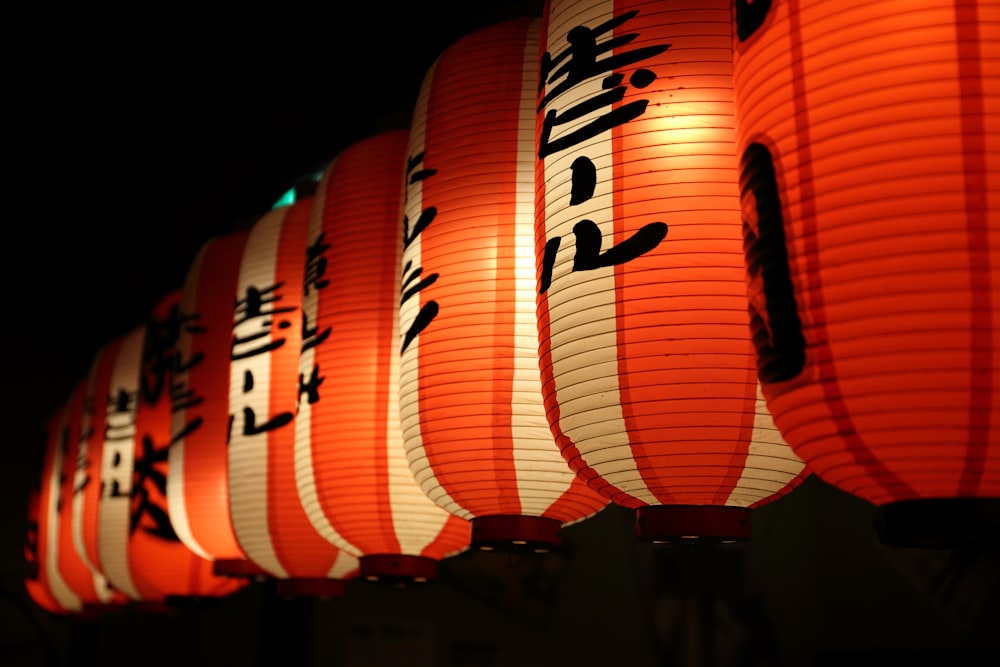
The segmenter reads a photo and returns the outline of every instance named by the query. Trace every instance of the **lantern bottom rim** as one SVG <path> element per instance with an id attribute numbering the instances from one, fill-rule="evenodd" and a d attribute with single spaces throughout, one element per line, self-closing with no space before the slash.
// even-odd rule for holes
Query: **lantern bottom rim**
<path id="1" fill-rule="evenodd" d="M 471 536 L 470 547 L 483 551 L 496 551 L 506 553 L 545 553 L 561 545 L 560 533 L 562 526 L 561 522 L 555 519 L 524 515 L 488 515 L 475 517 L 471 521 Z"/>
<path id="2" fill-rule="evenodd" d="M 875 526 L 879 541 L 888 546 L 932 548 L 952 548 L 964 546 L 1000 546 L 1000 498 L 959 497 L 919 499 L 892 502 L 877 506 Z"/>
<path id="3" fill-rule="evenodd" d="M 724 543 L 749 541 L 751 537 L 751 524 L 750 509 L 743 507 L 707 505 L 653 505 L 636 508 L 636 536 L 639 540 L 652 543 Z"/>
<path id="4" fill-rule="evenodd" d="M 273 575 L 248 559 L 234 558 L 221 558 L 213 561 L 212 568 L 213 574 L 217 576 L 269 578 Z"/>
<path id="5" fill-rule="evenodd" d="M 428 557 L 399 554 L 373 554 L 359 557 L 359 577 L 366 582 L 394 586 L 402 586 L 426 584 L 435 580 L 437 575 L 437 560 Z"/>

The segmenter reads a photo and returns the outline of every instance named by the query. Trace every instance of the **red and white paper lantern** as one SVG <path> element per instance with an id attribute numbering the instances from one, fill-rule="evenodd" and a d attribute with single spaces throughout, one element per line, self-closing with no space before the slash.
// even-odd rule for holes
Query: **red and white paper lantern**
<path id="1" fill-rule="evenodd" d="M 836 7 L 809 0 L 735 3 L 737 124 L 749 289 L 760 378 L 776 423 L 795 450 L 824 481 L 880 507 L 883 540 L 891 541 L 951 540 L 970 530 L 995 541 L 1000 493 L 1000 99 L 1000 3 L 993 1 L 850 2 Z"/>
<path id="2" fill-rule="evenodd" d="M 637 510 L 637 536 L 653 541 L 692 537 L 726 540 L 750 538 L 750 510 L 785 495 L 803 479 L 803 464 L 783 440 L 766 409 L 756 378 L 744 284 L 733 108 L 731 5 L 727 2 L 630 2 L 550 0 L 545 6 L 537 115 L 537 206 L 538 310 L 544 392 L 548 417 L 565 458 L 591 486 L 616 503 Z"/>
<path id="3" fill-rule="evenodd" d="M 446 512 L 424 495 L 409 469 L 403 445 L 399 401 L 400 344 L 398 318 L 400 259 L 403 244 L 402 217 L 408 131 L 394 130 L 365 139 L 345 149 L 326 170 L 316 192 L 309 237 L 304 306 L 304 343 L 299 369 L 303 390 L 296 421 L 296 456 L 300 497 L 314 525 L 326 539 L 359 557 L 361 578 L 374 581 L 419 582 L 434 580 L 439 560 L 468 548 L 469 522 Z"/>
<path id="4" fill-rule="evenodd" d="M 172 438 L 170 389 L 172 380 L 173 346 L 172 334 L 177 332 L 179 291 L 166 296 L 157 304 L 146 325 L 138 327 L 122 337 L 106 387 L 92 387 L 95 409 L 105 412 L 103 433 L 93 434 L 103 439 L 99 481 L 101 488 L 97 520 L 98 550 L 103 571 L 113 586 L 133 600 L 155 603 L 187 598 L 220 597 L 237 591 L 245 582 L 212 574 L 212 563 L 189 550 L 177 537 L 170 522 L 167 504 L 168 452 Z"/>
<path id="5" fill-rule="evenodd" d="M 320 537 L 301 507 L 295 481 L 295 414 L 299 391 L 298 361 L 302 343 L 302 298 L 311 203 L 308 199 L 272 209 L 247 229 L 209 240 L 199 252 L 186 277 L 181 308 L 184 325 L 178 345 L 181 372 L 174 400 L 174 429 L 176 442 L 170 456 L 180 464 L 178 475 L 170 480 L 171 499 L 177 498 L 176 521 L 183 539 L 215 561 L 216 571 L 230 576 L 273 576 L 282 595 L 340 595 L 346 578 L 356 574 L 357 560 Z"/>
<path id="6" fill-rule="evenodd" d="M 422 157 L 409 162 L 400 321 L 403 335 L 400 394 L 405 444 L 411 469 L 427 496 L 451 513 L 471 520 L 473 548 L 545 550 L 560 543 L 560 528 L 591 516 L 609 502 L 576 477 L 556 446 L 545 417 L 538 364 L 538 342 L 535 315 L 534 227 L 534 108 L 536 101 L 540 20 L 524 18 L 480 30 L 452 44 L 426 72 L 410 132 L 408 155 Z"/>

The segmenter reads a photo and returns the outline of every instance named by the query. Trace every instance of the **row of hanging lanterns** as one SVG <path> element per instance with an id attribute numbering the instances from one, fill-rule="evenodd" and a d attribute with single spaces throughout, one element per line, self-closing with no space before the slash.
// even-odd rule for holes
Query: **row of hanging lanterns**
<path id="1" fill-rule="evenodd" d="M 387 131 L 346 148 L 322 171 L 314 194 L 271 210 L 249 229 L 209 240 L 195 258 L 182 289 L 162 300 L 147 325 L 99 350 L 89 378 L 51 423 L 37 511 L 35 599 L 46 608 L 231 593 L 253 576 L 273 577 L 290 594 L 338 594 L 347 578 L 406 583 L 433 581 L 438 562 L 468 548 L 543 551 L 559 545 L 561 527 L 585 520 L 610 503 L 636 510 L 636 538 L 655 542 L 749 540 L 752 509 L 789 494 L 810 472 L 880 508 L 880 537 L 889 542 L 922 542 L 907 529 L 929 506 L 980 538 L 1000 497 L 1000 460 L 994 422 L 1000 413 L 995 266 L 1000 266 L 995 175 L 1000 112 L 986 90 L 1000 78 L 1000 3 L 858 4 L 829 15 L 811 2 L 632 2 L 549 0 L 540 19 L 512 20 L 471 33 L 446 49 L 425 74 L 409 130 Z M 878 40 L 877 60 L 857 50 Z"/>

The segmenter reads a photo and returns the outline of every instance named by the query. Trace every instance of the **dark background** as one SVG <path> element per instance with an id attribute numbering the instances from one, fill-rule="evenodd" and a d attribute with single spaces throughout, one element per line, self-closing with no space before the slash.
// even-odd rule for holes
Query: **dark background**
<path id="1" fill-rule="evenodd" d="M 457 665 L 769 665 L 880 664 L 923 654 L 954 664 L 1000 649 L 1000 560 L 995 550 L 916 550 L 885 547 L 875 539 L 872 507 L 813 478 L 790 496 L 754 512 L 754 539 L 748 544 L 714 549 L 651 547 L 634 540 L 631 512 L 615 507 L 565 531 L 566 549 L 542 558 L 467 554 L 442 563 L 440 581 L 422 589 L 381 589 L 355 581 L 341 598 L 283 600 L 265 584 L 254 584 L 231 599 L 163 614 L 130 609 L 93 622 L 47 615 L 24 594 L 22 548 L 28 488 L 38 479 L 44 422 L 85 374 L 99 346 L 139 324 L 159 297 L 180 286 L 196 251 L 210 238 L 251 224 L 303 175 L 320 167 L 349 145 L 384 129 L 406 127 L 426 67 L 454 40 L 502 19 L 541 14 L 542 2 L 338 3 L 321 13 L 271 7 L 224 14 L 148 8 L 144 17 L 76 8 L 26 10 L 9 21 L 8 32 L 18 45 L 6 60 L 6 177 L 8 210 L 3 268 L 3 489 L 0 531 L 0 664 L 190 664 Z"/>

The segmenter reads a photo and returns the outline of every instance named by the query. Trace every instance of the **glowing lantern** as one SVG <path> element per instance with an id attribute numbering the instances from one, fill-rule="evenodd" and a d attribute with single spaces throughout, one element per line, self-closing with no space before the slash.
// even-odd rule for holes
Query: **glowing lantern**
<path id="1" fill-rule="evenodd" d="M 48 574 L 45 570 L 47 565 L 39 550 L 40 535 L 39 509 L 41 492 L 39 486 L 34 486 L 29 490 L 27 522 L 24 549 L 24 562 L 26 569 L 24 581 L 25 589 L 32 601 L 47 612 L 54 613 L 64 613 L 68 610 L 61 605 L 50 588 L 48 580 Z"/>
<path id="2" fill-rule="evenodd" d="M 314 525 L 326 539 L 359 557 L 361 577 L 369 581 L 420 582 L 435 579 L 438 560 L 468 548 L 470 524 L 434 504 L 420 489 L 407 466 L 399 418 L 399 362 L 398 307 L 400 254 L 403 242 L 401 224 L 408 132 L 400 129 L 363 140 L 342 152 L 327 169 L 316 192 L 310 229 L 305 299 L 303 303 L 305 339 L 299 369 L 303 390 L 296 421 L 296 457 L 300 497 Z"/>
<path id="3" fill-rule="evenodd" d="M 335 548 L 318 534 L 300 507 L 295 480 L 293 415 L 299 391 L 298 365 L 302 336 L 301 302 L 311 202 L 307 199 L 288 206 L 276 206 L 249 229 L 212 239 L 203 246 L 188 272 L 180 310 L 185 323 L 178 341 L 180 368 L 174 400 L 174 430 L 176 439 L 170 458 L 179 465 L 169 481 L 172 517 L 185 544 L 215 561 L 215 572 L 234 576 L 271 576 L 283 595 L 309 594 L 336 595 L 343 592 L 343 579 L 356 573 L 356 560 Z"/>
<path id="4" fill-rule="evenodd" d="M 750 510 L 786 494 L 802 480 L 803 464 L 781 438 L 768 413 L 758 387 L 749 332 L 742 258 L 732 91 L 731 6 L 726 2 L 574 2 L 553 0 L 545 6 L 537 115 L 536 242 L 539 282 L 538 309 L 543 381 L 550 424 L 566 460 L 590 485 L 619 505 L 636 509 L 637 537 L 651 542 L 693 537 L 733 541 L 750 537 Z"/>
<path id="5" fill-rule="evenodd" d="M 98 412 L 104 412 L 102 440 L 100 479 L 90 481 L 102 487 L 98 510 L 97 532 L 100 560 L 104 573 L 113 586 L 132 599 L 153 602 L 168 602 L 172 599 L 223 596 L 238 590 L 244 582 L 212 575 L 212 562 L 193 553 L 179 541 L 170 522 L 166 494 L 168 448 L 171 440 L 171 408 L 170 393 L 174 338 L 179 326 L 178 312 L 179 292 L 174 292 L 158 303 L 148 323 L 124 336 L 115 356 L 107 386 L 93 386 L 93 399 Z"/>
<path id="6" fill-rule="evenodd" d="M 180 303 L 181 325 L 176 346 L 177 361 L 174 379 L 172 430 L 173 442 L 169 451 L 170 474 L 167 489 L 170 519 L 180 540 L 190 549 L 204 558 L 213 560 L 215 572 L 234 576 L 267 575 L 265 570 L 247 559 L 236 538 L 230 516 L 228 457 L 230 406 L 230 373 L 234 311 L 240 265 L 249 235 L 248 229 L 210 239 L 201 247 L 186 275 Z"/>
<path id="7" fill-rule="evenodd" d="M 539 20 L 519 19 L 481 30 L 451 45 L 426 73 L 414 116 L 407 153 L 423 158 L 410 163 L 406 202 L 407 229 L 403 261 L 404 297 L 400 306 L 400 325 L 403 335 L 400 396 L 406 449 L 411 470 L 426 494 L 449 512 L 472 520 L 472 547 L 543 550 L 560 543 L 560 527 L 589 517 L 609 502 L 578 480 L 556 447 L 545 416 L 538 365 L 534 261 L 534 109 L 537 92 Z"/>
<path id="8" fill-rule="evenodd" d="M 64 411 L 60 424 L 54 425 L 58 430 L 58 441 L 56 455 L 60 467 L 59 478 L 60 486 L 57 505 L 59 514 L 59 567 L 67 583 L 80 597 L 86 611 L 95 612 L 103 608 L 115 608 L 126 602 L 125 596 L 113 589 L 108 581 L 100 572 L 93 569 L 81 556 L 75 540 L 73 499 L 77 482 L 76 473 L 81 452 L 81 442 L 85 434 L 82 430 L 86 405 L 88 384 L 81 381 L 73 391 Z"/>
<path id="9" fill-rule="evenodd" d="M 61 406 L 49 420 L 46 430 L 46 442 L 42 468 L 41 483 L 36 502 L 36 530 L 35 549 L 37 568 L 37 585 L 32 588 L 38 596 L 37 600 L 46 608 L 59 612 L 81 612 L 83 605 L 80 594 L 70 586 L 61 566 L 60 550 L 63 545 L 60 527 L 61 514 L 60 507 L 64 500 L 60 497 L 61 491 L 60 477 L 63 466 L 66 406 Z"/>
<path id="10" fill-rule="evenodd" d="M 822 479 L 879 507 L 883 541 L 913 543 L 957 540 L 983 518 L 997 540 L 1000 493 L 1000 296 L 1000 178 L 1000 99 L 993 93 L 1000 82 L 1000 2 L 867 2 L 830 9 L 818 2 L 774 2 L 737 3 L 735 76 L 746 260 L 759 374 L 774 419 L 793 448 Z"/>

